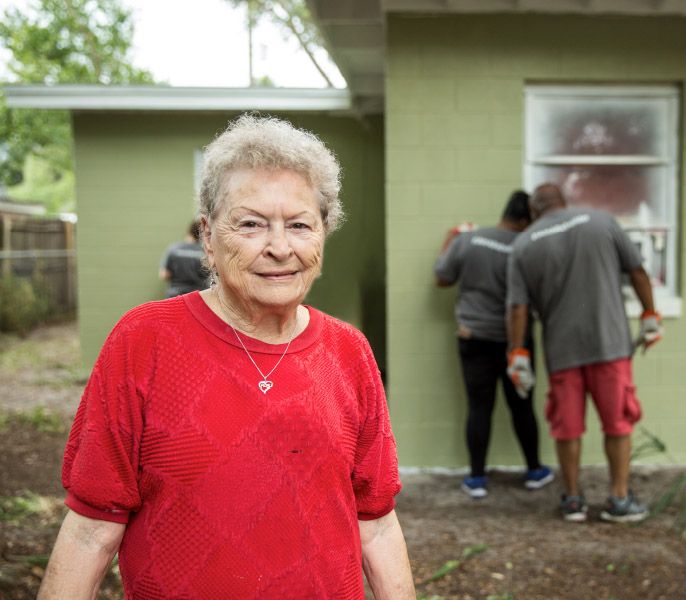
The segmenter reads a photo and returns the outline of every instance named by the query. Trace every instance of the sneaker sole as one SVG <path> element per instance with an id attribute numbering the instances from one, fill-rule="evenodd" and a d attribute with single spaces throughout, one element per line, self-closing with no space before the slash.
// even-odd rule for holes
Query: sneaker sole
<path id="1" fill-rule="evenodd" d="M 554 481 L 554 474 L 550 473 L 545 477 L 539 480 L 526 480 L 524 485 L 526 489 L 531 490 L 536 490 L 540 489 L 545 486 Z"/>
<path id="2" fill-rule="evenodd" d="M 563 520 L 576 523 L 583 522 L 587 520 L 587 512 L 578 512 L 576 513 L 563 514 Z"/>
<path id="3" fill-rule="evenodd" d="M 602 511 L 600 515 L 600 519 L 607 522 L 622 523 L 633 523 L 640 522 L 644 520 L 649 516 L 648 512 L 632 514 L 622 515 L 614 515 L 606 511 Z"/>
<path id="4" fill-rule="evenodd" d="M 473 499 L 482 499 L 486 497 L 488 493 L 486 489 L 482 488 L 473 489 L 463 484 L 462 483 L 461 489 L 469 495 Z"/>

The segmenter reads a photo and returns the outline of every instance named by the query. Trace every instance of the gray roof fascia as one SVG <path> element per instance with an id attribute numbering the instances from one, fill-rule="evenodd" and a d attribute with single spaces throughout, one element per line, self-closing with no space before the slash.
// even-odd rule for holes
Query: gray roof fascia
<path id="1" fill-rule="evenodd" d="M 352 105 L 348 89 L 320 88 L 202 88 L 155 86 L 48 85 L 19 85 L 11 84 L 2 86 L 8 108 L 56 109 L 87 111 L 215 111 L 238 110 L 313 111 L 349 111 Z"/>

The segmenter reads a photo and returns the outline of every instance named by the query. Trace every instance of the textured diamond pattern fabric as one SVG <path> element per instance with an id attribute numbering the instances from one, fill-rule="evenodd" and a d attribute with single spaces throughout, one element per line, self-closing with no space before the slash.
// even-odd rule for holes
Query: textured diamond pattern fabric
<path id="1" fill-rule="evenodd" d="M 81 401 L 66 448 L 63 475 L 68 507 L 88 517 L 128 523 L 120 551 L 120 566 L 127 599 L 320 599 L 363 600 L 358 519 L 376 519 L 391 511 L 400 486 L 395 448 L 383 389 L 369 345 L 359 331 L 310 307 L 309 327 L 293 341 L 283 361 L 270 378 L 275 386 L 265 395 L 257 387 L 260 377 L 231 331 L 206 305 L 198 293 L 146 304 L 127 313 L 114 328 L 103 347 Z M 244 343 L 264 372 L 271 370 L 285 348 L 244 337 Z"/>

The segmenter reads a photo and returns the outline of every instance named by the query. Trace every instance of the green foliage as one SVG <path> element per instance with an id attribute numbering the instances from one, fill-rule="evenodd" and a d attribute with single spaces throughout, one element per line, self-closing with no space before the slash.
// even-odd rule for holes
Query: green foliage
<path id="1" fill-rule="evenodd" d="M 667 450 L 665 443 L 649 431 L 644 427 L 639 427 L 637 434 L 635 438 L 631 454 L 631 460 L 639 459 L 656 454 L 665 454 Z"/>
<path id="2" fill-rule="evenodd" d="M 41 432 L 52 433 L 63 433 L 66 429 L 66 423 L 63 417 L 58 414 L 48 411 L 42 406 L 38 406 L 27 412 L 4 412 L 0 413 L 0 431 L 7 428 L 10 424 L 16 424 L 22 427 L 28 427 Z"/>
<path id="3" fill-rule="evenodd" d="M 435 572 L 427 578 L 421 581 L 418 585 L 424 585 L 438 580 L 443 578 L 447 575 L 461 566 L 463 562 L 473 557 L 486 551 L 488 548 L 488 544 L 477 544 L 464 548 L 462 555 L 462 560 L 448 560 Z"/>
<path id="4" fill-rule="evenodd" d="M 444 577 L 448 574 L 460 566 L 461 562 L 458 560 L 449 560 L 444 563 L 439 569 L 424 581 L 424 583 L 432 582 L 440 579 Z"/>
<path id="5" fill-rule="evenodd" d="M 0 39 L 12 55 L 7 66 L 16 79 L 24 83 L 41 83 L 52 84 L 65 83 L 136 84 L 152 82 L 150 74 L 131 66 L 129 54 L 133 32 L 133 22 L 129 10 L 124 8 L 115 0 L 35 0 L 30 11 L 22 11 L 13 7 L 7 9 L 0 24 Z"/>
<path id="6" fill-rule="evenodd" d="M 64 420 L 57 414 L 48 411 L 42 406 L 38 406 L 28 412 L 23 412 L 15 413 L 12 419 L 23 425 L 26 425 L 42 432 L 53 433 L 61 433 L 65 431 L 66 426 Z"/>
<path id="7" fill-rule="evenodd" d="M 58 156 L 49 156 L 51 152 L 57 146 L 51 145 L 44 148 L 44 153 L 49 155 L 44 157 L 30 153 L 26 155 L 23 172 L 23 180 L 20 184 L 7 187 L 7 194 L 15 200 L 43 203 L 49 213 L 54 213 L 66 211 L 75 211 L 75 178 L 73 173 L 68 167 L 61 171 L 54 169 L 55 159 L 59 160 Z"/>
<path id="8" fill-rule="evenodd" d="M 9 275 L 0 278 L 0 331 L 13 332 L 24 335 L 47 317 L 50 311 L 50 305 L 46 295 L 37 292 L 41 285 L 26 278 L 21 278 Z"/>
<path id="9" fill-rule="evenodd" d="M 637 524 L 638 526 L 651 520 L 671 507 L 676 508 L 675 526 L 682 533 L 686 532 L 686 472 L 675 477 L 652 505 L 648 519 Z M 644 427 L 639 427 L 631 456 L 632 460 L 661 453 L 666 456 L 675 464 L 675 459 L 669 454 L 666 444 L 659 438 Z"/>
<path id="10" fill-rule="evenodd" d="M 49 500 L 32 492 L 28 491 L 23 494 L 18 496 L 14 496 L 0 497 L 0 521 L 7 522 L 17 522 L 31 514 L 42 513 L 50 510 L 51 506 Z"/>
<path id="11" fill-rule="evenodd" d="M 464 548 L 462 556 L 464 560 L 485 552 L 489 548 L 487 544 L 480 543 L 482 544 L 477 544 Z"/>
<path id="12" fill-rule="evenodd" d="M 7 67 L 12 82 L 26 84 L 139 84 L 152 83 L 152 76 L 147 72 L 133 67 L 129 56 L 133 33 L 133 22 L 129 10 L 120 6 L 118 0 L 34 0 L 29 9 L 23 11 L 11 6 L 0 17 L 0 44 L 11 52 Z M 42 200 L 52 185 L 55 193 L 47 207 L 52 212 L 74 209 L 72 138 L 69 115 L 66 111 L 49 111 L 26 109 L 9 110 L 0 96 L 0 181 L 14 193 L 18 184 L 25 183 L 17 198 L 24 199 L 31 191 L 39 194 L 30 200 Z M 43 162 L 50 183 L 45 187 L 45 180 L 38 189 L 36 182 L 27 181 L 31 165 L 26 163 L 29 156 Z"/>

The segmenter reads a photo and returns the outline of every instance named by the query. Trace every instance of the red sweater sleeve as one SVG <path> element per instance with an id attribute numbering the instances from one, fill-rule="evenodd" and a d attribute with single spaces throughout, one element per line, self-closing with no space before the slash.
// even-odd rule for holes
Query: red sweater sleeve
<path id="1" fill-rule="evenodd" d="M 75 417 L 65 451 L 62 474 L 62 483 L 68 493 L 66 503 L 74 511 L 87 517 L 123 523 L 127 522 L 129 513 L 138 509 L 141 501 L 137 481 L 139 446 L 142 429 L 142 390 L 137 381 L 141 380 L 141 370 L 151 359 L 152 349 L 145 341 L 145 336 L 134 336 L 130 320 L 125 317 L 115 328 L 106 341 L 94 367 Z"/>
<path id="2" fill-rule="evenodd" d="M 396 445 L 391 428 L 386 396 L 375 359 L 367 341 L 363 338 L 362 350 L 363 366 L 363 397 L 360 405 L 364 412 L 359 434 L 352 480 L 357 506 L 358 520 L 373 520 L 388 514 L 395 506 L 394 496 L 402 489 L 399 477 Z"/>

